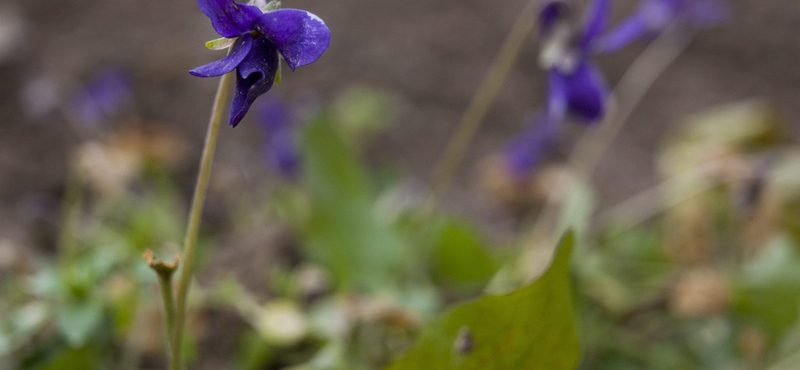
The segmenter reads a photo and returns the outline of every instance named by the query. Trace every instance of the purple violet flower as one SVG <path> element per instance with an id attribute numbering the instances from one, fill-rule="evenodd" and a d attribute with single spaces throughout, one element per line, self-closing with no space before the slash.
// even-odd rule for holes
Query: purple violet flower
<path id="1" fill-rule="evenodd" d="M 610 10 L 609 0 L 594 0 L 583 23 L 576 27 L 572 18 L 574 13 L 572 3 L 562 0 L 550 0 L 542 6 L 539 17 L 542 40 L 539 61 L 541 66 L 548 71 L 548 91 L 547 114 L 548 125 L 560 125 L 568 114 L 578 117 L 585 123 L 593 123 L 598 121 L 605 115 L 605 105 L 608 94 L 608 88 L 599 70 L 591 60 L 595 44 L 600 35 L 605 29 Z"/>
<path id="2" fill-rule="evenodd" d="M 292 72 L 298 67 L 313 63 L 325 52 L 330 42 L 330 31 L 319 17 L 307 11 L 295 9 L 276 9 L 280 3 L 275 1 L 260 6 L 238 3 L 233 0 L 198 0 L 198 4 L 202 12 L 209 17 L 215 30 L 226 39 L 212 41 L 207 44 L 210 48 L 219 49 L 231 46 L 229 54 L 220 60 L 193 69 L 190 73 L 195 76 L 202 77 L 220 76 L 236 69 L 236 82 L 230 114 L 229 124 L 234 127 L 240 122 L 256 98 L 266 93 L 280 76 L 280 59 L 285 59 Z"/>
<path id="3" fill-rule="evenodd" d="M 583 123 L 590 124 L 599 121 L 605 114 L 608 88 L 600 72 L 591 59 L 597 39 L 605 29 L 610 10 L 610 0 L 594 0 L 583 22 L 579 24 L 574 20 L 575 13 L 573 3 L 567 0 L 552 0 L 542 3 L 539 14 L 539 26 L 542 39 L 539 60 L 540 66 L 548 72 L 548 100 L 545 114 L 536 118 L 522 135 L 510 143 L 505 152 L 506 162 L 511 173 L 521 179 L 529 176 L 538 165 L 551 144 L 555 139 L 562 124 L 568 115 L 576 117 Z"/>
<path id="4" fill-rule="evenodd" d="M 272 98 L 264 103 L 260 109 L 260 124 L 264 137 L 264 156 L 267 162 L 285 178 L 293 179 L 297 176 L 300 163 L 300 155 L 297 149 L 294 129 L 298 120 L 295 111 L 282 100 L 278 98 Z"/>
<path id="5" fill-rule="evenodd" d="M 131 98 L 131 83 L 128 75 L 122 68 L 110 67 L 96 73 L 85 87 L 75 95 L 68 109 L 79 123 L 91 125 L 96 125 L 115 115 Z"/>
<path id="6" fill-rule="evenodd" d="M 602 38 L 598 46 L 599 51 L 606 52 L 612 52 L 623 48 L 639 38 L 646 37 L 653 37 L 662 32 L 675 22 L 680 22 L 698 28 L 714 26 L 724 22 L 728 17 L 729 13 L 728 4 L 723 0 L 641 0 L 635 13 Z"/>
<path id="7" fill-rule="evenodd" d="M 536 117 L 522 134 L 508 144 L 504 153 L 504 159 L 508 170 L 515 179 L 524 179 L 531 175 L 532 171 L 540 164 L 547 151 L 556 139 L 558 126 L 551 124 L 553 122 L 542 115 Z"/>

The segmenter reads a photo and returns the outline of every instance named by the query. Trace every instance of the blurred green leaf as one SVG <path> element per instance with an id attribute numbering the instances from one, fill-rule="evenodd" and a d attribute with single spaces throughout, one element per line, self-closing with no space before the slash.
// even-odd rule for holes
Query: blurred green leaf
<path id="1" fill-rule="evenodd" d="M 115 211 L 116 225 L 115 229 L 124 239 L 128 243 L 132 244 L 139 253 L 147 248 L 159 247 L 165 243 L 181 239 L 184 228 L 184 220 L 183 209 L 177 196 L 169 189 L 162 187 L 144 195 L 128 197 L 118 205 Z"/>
<path id="2" fill-rule="evenodd" d="M 594 193 L 590 185 L 577 179 L 569 185 L 568 193 L 563 205 L 560 217 L 559 229 L 555 235 L 563 234 L 567 230 L 574 230 L 576 235 L 584 235 L 588 227 L 594 207 Z"/>
<path id="3" fill-rule="evenodd" d="M 26 337 L 34 333 L 46 323 L 50 314 L 46 305 L 39 301 L 34 301 L 19 308 L 12 316 L 11 324 L 13 327 L 16 335 Z"/>
<path id="4" fill-rule="evenodd" d="M 347 139 L 356 138 L 364 134 L 380 130 L 388 126 L 394 115 L 394 102 L 391 96 L 387 92 L 364 86 L 351 86 L 342 92 L 332 108 L 335 123 Z"/>
<path id="5" fill-rule="evenodd" d="M 691 139 L 699 141 L 711 141 L 729 143 L 745 146 L 774 143 L 782 138 L 784 121 L 775 107 L 764 101 L 754 100 L 733 103 L 719 106 L 692 116 L 686 122 L 686 127 L 689 131 Z"/>
<path id="6" fill-rule="evenodd" d="M 275 348 L 269 342 L 262 338 L 259 334 L 252 330 L 248 330 L 243 332 L 240 338 L 238 348 L 237 369 L 246 370 L 259 370 L 264 368 L 273 358 L 275 354 Z"/>
<path id="7" fill-rule="evenodd" d="M 761 323 L 774 340 L 778 338 L 797 320 L 800 310 L 800 257 L 787 237 L 776 238 L 755 260 L 747 264 L 734 292 L 734 308 L 740 314 L 756 320 Z"/>
<path id="8" fill-rule="evenodd" d="M 83 346 L 100 326 L 103 316 L 103 312 L 102 307 L 89 303 L 82 303 L 80 304 L 66 304 L 59 309 L 57 316 L 57 324 L 60 331 L 71 347 L 79 347 Z"/>
<path id="9" fill-rule="evenodd" d="M 59 274 L 59 271 L 49 266 L 46 266 L 39 269 L 29 280 L 30 289 L 31 293 L 41 297 L 55 297 L 64 293 L 65 287 Z"/>
<path id="10" fill-rule="evenodd" d="M 785 136 L 785 122 L 776 108 L 765 102 L 756 100 L 739 102 L 719 106 L 691 116 L 682 124 L 677 135 L 669 141 L 659 160 L 659 167 L 668 176 L 675 176 L 710 162 L 737 153 L 753 152 L 780 143 Z"/>
<path id="11" fill-rule="evenodd" d="M 325 118 L 318 118 L 308 125 L 305 132 L 305 178 L 311 201 L 309 220 L 304 226 L 305 245 L 311 257 L 330 268 L 338 283 L 344 287 L 353 288 L 376 289 L 396 281 L 403 271 L 406 260 L 406 247 L 398 232 L 375 218 L 372 212 L 375 196 L 365 169 L 359 161 L 356 152 L 342 139 Z"/>
<path id="12" fill-rule="evenodd" d="M 574 233 L 568 232 L 561 241 L 550 268 L 538 280 L 510 294 L 497 296 L 486 296 L 474 302 L 462 304 L 447 312 L 424 329 L 417 344 L 400 360 L 388 368 L 392 370 L 437 369 L 479 369 L 483 370 L 534 369 L 545 369 L 549 370 L 572 369 L 579 363 L 580 351 L 574 320 L 569 273 L 570 257 L 574 242 Z"/>
<path id="13" fill-rule="evenodd" d="M 481 289 L 496 272 L 499 266 L 492 256 L 486 251 L 487 249 L 475 227 L 464 222 L 447 220 L 441 223 L 437 228 L 435 235 L 434 248 L 431 265 L 435 279 L 459 289 Z"/>
<path id="14" fill-rule="evenodd" d="M 34 368 L 37 370 L 58 370 L 71 369 L 90 370 L 96 368 L 95 360 L 98 354 L 89 347 L 83 347 L 85 348 L 69 349 L 65 349 L 55 355 L 41 365 Z"/>

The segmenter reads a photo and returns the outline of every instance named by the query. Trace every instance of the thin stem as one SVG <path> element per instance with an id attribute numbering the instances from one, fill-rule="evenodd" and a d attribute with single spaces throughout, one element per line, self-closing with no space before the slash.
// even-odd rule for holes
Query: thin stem
<path id="1" fill-rule="evenodd" d="M 586 176 L 590 176 L 594 171 L 599 163 L 602 156 L 627 122 L 646 94 L 655 82 L 687 47 L 694 37 L 694 33 L 687 35 L 680 35 L 677 28 L 670 28 L 655 40 L 631 65 L 617 85 L 615 95 L 624 98 L 615 118 L 595 131 L 587 131 L 576 144 L 575 150 L 567 161 Z"/>
<path id="2" fill-rule="evenodd" d="M 489 109 L 495 100 L 508 75 L 519 56 L 528 37 L 535 25 L 534 8 L 536 1 L 529 1 L 521 12 L 506 39 L 500 51 L 465 111 L 443 155 L 434 169 L 430 190 L 424 205 L 423 209 L 430 210 L 435 207 L 443 193 L 450 185 L 465 155 Z"/>
<path id="3" fill-rule="evenodd" d="M 169 351 L 171 358 L 171 366 L 180 366 L 180 362 L 181 348 L 175 341 L 173 334 L 175 331 L 175 300 L 172 295 L 172 274 L 158 274 L 158 284 L 161 288 L 161 298 L 164 304 L 164 322 L 167 334 L 167 344 L 169 347 Z"/>
<path id="4" fill-rule="evenodd" d="M 596 131 L 588 131 L 580 138 L 567 162 L 575 171 L 580 181 L 586 181 L 593 173 L 603 155 L 657 79 L 687 47 L 694 37 L 694 32 L 687 35 L 680 35 L 674 23 L 641 53 L 618 83 L 612 96 L 620 103 L 615 112 L 609 112 L 604 121 Z M 569 185 L 570 175 L 565 173 L 559 178 L 551 191 L 546 204 L 532 228 L 532 235 L 538 236 L 555 228 L 554 223 L 559 209 L 558 194 Z"/>
<path id="5" fill-rule="evenodd" d="M 648 220 L 661 212 L 674 207 L 720 184 L 709 180 L 703 181 L 714 169 L 718 165 L 718 161 L 713 161 L 693 169 L 665 181 L 636 195 L 601 213 L 598 218 L 600 224 L 625 216 L 628 220 L 623 227 L 614 231 L 616 236 Z M 674 196 L 662 202 L 662 196 L 670 190 L 685 184 L 692 184 L 692 186 L 684 186 L 685 191 L 679 196 Z"/>
<path id="6" fill-rule="evenodd" d="M 158 274 L 159 278 L 159 285 L 161 290 L 165 316 L 165 324 L 167 336 L 167 340 L 170 350 L 171 356 L 179 355 L 180 353 L 179 348 L 174 341 L 173 334 L 175 327 L 175 307 L 172 288 L 171 279 L 169 276 Z"/>
<path id="7" fill-rule="evenodd" d="M 173 263 L 169 263 L 156 259 L 155 255 L 152 250 L 147 249 L 142 255 L 147 264 L 157 275 L 162 295 L 162 301 L 164 308 L 166 334 L 168 346 L 170 349 L 170 354 L 174 356 L 176 346 L 173 337 L 175 317 L 175 308 L 172 287 L 172 277 L 180 262 L 178 256 Z"/>
<path id="8" fill-rule="evenodd" d="M 731 178 L 726 181 L 716 180 L 709 178 L 719 167 L 724 160 L 714 159 L 666 180 L 604 211 L 598 215 L 598 225 L 606 224 L 610 221 L 624 218 L 625 222 L 620 228 L 616 228 L 611 236 L 619 235 L 631 229 L 663 212 L 675 207 L 688 200 L 716 187 L 729 185 L 735 181 L 757 181 L 765 175 L 757 170 L 740 178 Z M 771 155 L 783 155 L 791 150 L 787 148 L 773 149 Z M 669 190 L 677 188 L 681 189 L 680 193 L 674 195 L 669 193 Z"/>
<path id="9" fill-rule="evenodd" d="M 77 253 L 77 239 L 79 232 L 83 198 L 84 194 L 82 174 L 78 165 L 75 164 L 71 166 L 66 185 L 64 199 L 62 205 L 61 223 L 62 227 L 59 234 L 58 246 L 60 257 L 64 262 L 65 267 L 71 265 Z"/>
<path id="10" fill-rule="evenodd" d="M 221 124 L 224 119 L 225 105 L 229 96 L 234 74 L 229 72 L 221 78 L 213 105 L 206 138 L 201 158 L 199 171 L 190 212 L 184 244 L 183 259 L 183 268 L 181 269 L 177 294 L 175 323 L 173 333 L 173 342 L 171 366 L 170 370 L 182 370 L 182 359 L 181 352 L 183 333 L 186 320 L 187 298 L 192 276 L 201 217 L 210 179 L 212 164 Z"/>

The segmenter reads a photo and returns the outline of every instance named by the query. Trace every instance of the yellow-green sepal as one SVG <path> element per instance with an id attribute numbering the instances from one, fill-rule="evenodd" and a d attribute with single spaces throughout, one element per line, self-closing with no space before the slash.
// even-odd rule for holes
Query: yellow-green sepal
<path id="1" fill-rule="evenodd" d="M 211 50 L 221 50 L 229 48 L 235 42 L 236 38 L 227 38 L 224 37 L 212 40 L 205 43 L 206 47 Z"/>
<path id="2" fill-rule="evenodd" d="M 274 81 L 275 84 L 280 84 L 282 79 L 282 65 L 279 59 L 278 69 L 277 69 Z"/>
<path id="3" fill-rule="evenodd" d="M 255 0 L 254 5 L 258 7 L 261 11 L 265 13 L 271 11 L 277 10 L 282 6 L 281 1 L 275 0 L 271 1 L 261 0 Z"/>

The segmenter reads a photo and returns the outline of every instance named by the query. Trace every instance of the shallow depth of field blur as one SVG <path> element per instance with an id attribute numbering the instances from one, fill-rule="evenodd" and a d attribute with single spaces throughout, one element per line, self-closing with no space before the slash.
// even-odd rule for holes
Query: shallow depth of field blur
<path id="1" fill-rule="evenodd" d="M 570 357 L 561 334 L 577 331 L 581 369 L 800 369 L 800 54 L 800 3 L 789 0 L 737 0 L 728 23 L 701 31 L 679 58 L 655 81 L 587 182 L 563 165 L 578 138 L 591 128 L 569 123 L 532 178 L 517 184 L 498 164 L 498 155 L 546 100 L 546 76 L 538 67 L 536 38 L 531 37 L 488 114 L 451 187 L 432 214 L 421 209 L 435 165 L 525 1 L 444 0 L 440 1 L 284 0 L 284 6 L 309 10 L 324 19 L 333 34 L 329 50 L 314 64 L 283 73 L 283 81 L 258 100 L 238 128 L 223 127 L 201 229 L 198 267 L 190 298 L 185 351 L 190 369 L 381 369 L 435 340 L 457 358 L 481 351 L 481 328 L 517 318 L 526 324 L 510 338 L 486 338 L 526 344 L 495 355 L 519 358 L 516 369 L 538 369 L 525 356 L 544 351 Z M 191 77 L 187 71 L 221 56 L 202 45 L 217 36 L 195 1 L 64 0 L 59 2 L 4 0 L 0 8 L 0 369 L 165 369 L 166 363 L 162 308 L 156 278 L 141 256 L 147 248 L 169 262 L 179 253 L 216 80 Z M 562 211 L 559 227 L 574 231 L 569 277 L 555 266 L 540 279 L 562 289 L 547 294 L 572 309 L 557 311 L 540 300 L 506 302 L 501 314 L 481 316 L 475 327 L 444 328 L 469 301 L 523 287 L 549 267 L 555 244 L 530 232 L 559 178 L 572 179 L 553 196 Z M 270 149 L 277 141 L 264 132 L 264 119 L 276 108 L 294 118 L 289 138 L 298 144 L 299 162 L 294 172 L 280 166 Z M 612 87 L 647 45 L 640 41 L 622 51 L 596 58 Z M 637 1 L 614 0 L 614 25 L 631 12 Z M 426 369 L 410 360 L 392 369 Z M 456 330 L 455 338 L 435 335 Z"/>

